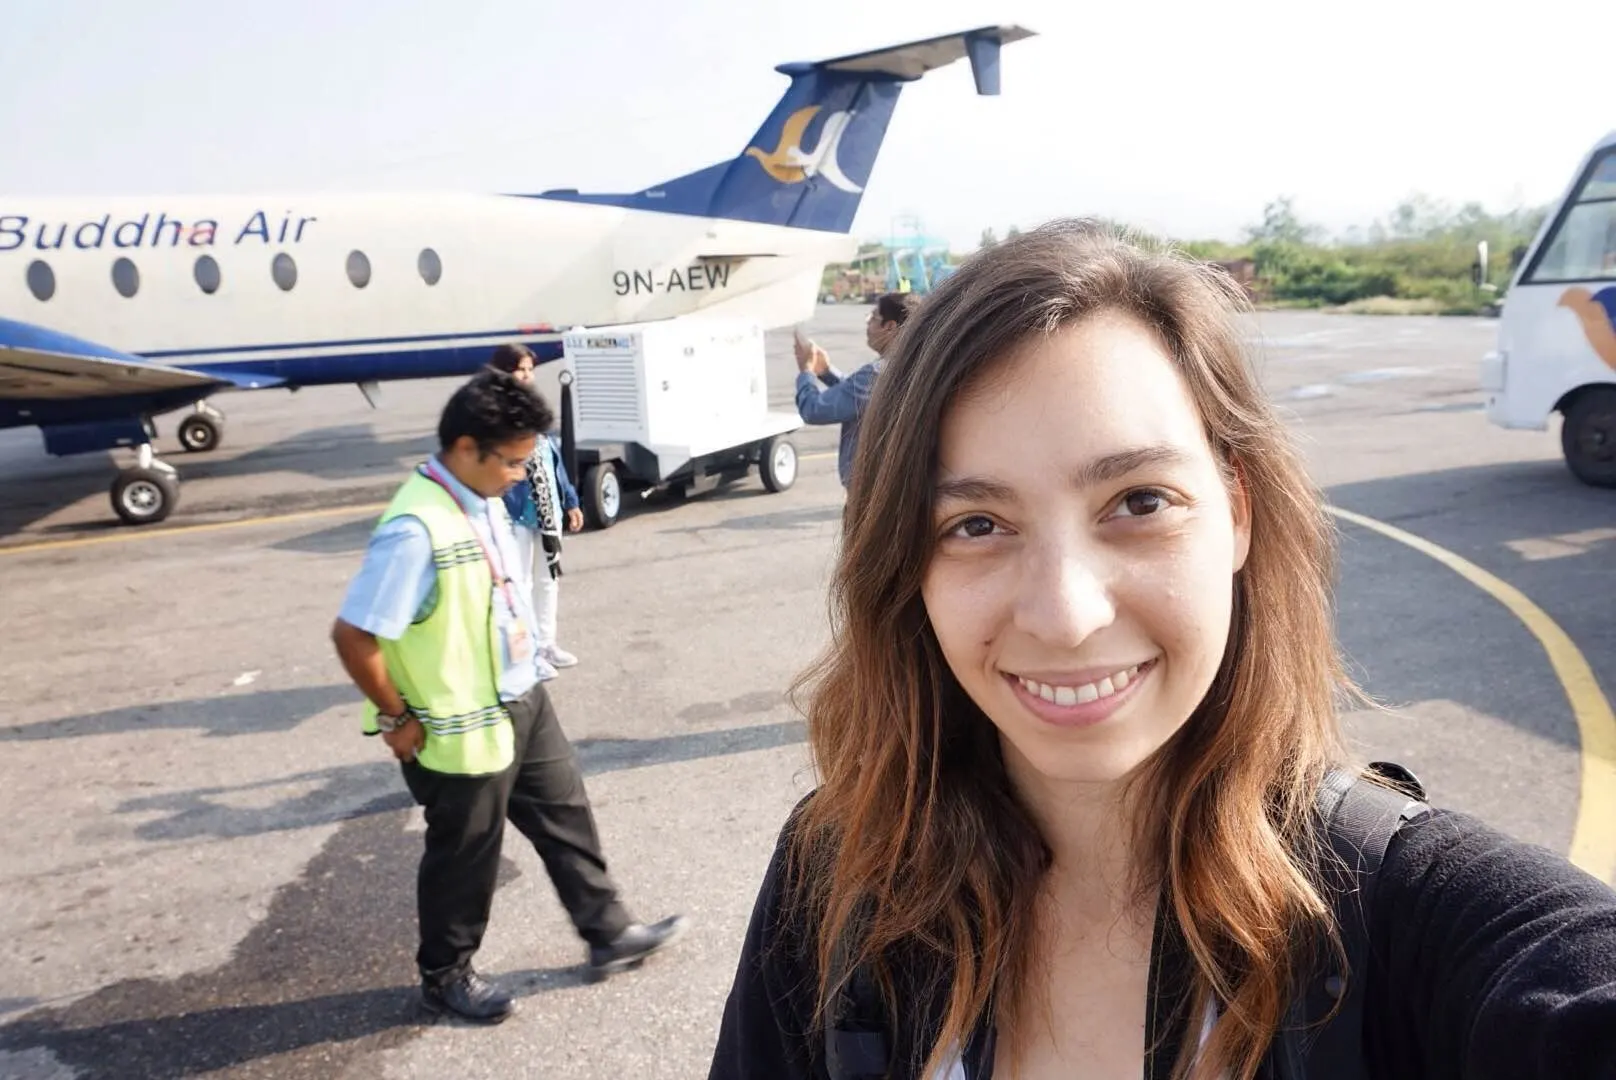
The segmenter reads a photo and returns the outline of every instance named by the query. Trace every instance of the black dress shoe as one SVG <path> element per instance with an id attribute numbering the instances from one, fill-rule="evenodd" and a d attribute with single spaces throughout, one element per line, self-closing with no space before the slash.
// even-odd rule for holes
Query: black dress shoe
<path id="1" fill-rule="evenodd" d="M 589 971 L 598 976 L 621 972 L 636 966 L 646 958 L 673 943 L 683 936 L 688 926 L 688 920 L 683 916 L 674 916 L 651 925 L 634 923 L 607 945 L 589 947 Z"/>
<path id="2" fill-rule="evenodd" d="M 475 971 L 469 969 L 457 977 L 443 984 L 423 983 L 422 998 L 424 1007 L 436 1014 L 450 1013 L 472 1022 L 485 1024 L 500 1023 L 512 1013 L 512 999 L 481 978 Z"/>

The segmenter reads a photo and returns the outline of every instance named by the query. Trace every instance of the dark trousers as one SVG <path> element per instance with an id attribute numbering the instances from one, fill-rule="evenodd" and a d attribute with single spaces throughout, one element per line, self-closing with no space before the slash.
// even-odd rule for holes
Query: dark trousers
<path id="1" fill-rule="evenodd" d="M 604 945 L 619 935 L 632 921 L 609 874 L 578 764 L 542 682 L 510 707 L 515 735 L 514 763 L 499 774 L 471 777 L 437 773 L 410 761 L 401 767 L 413 799 L 424 808 L 427 830 L 418 877 L 420 940 L 417 962 L 424 979 L 436 982 L 457 977 L 470 963 L 486 929 L 495 888 L 506 817 L 531 841 L 579 934 L 591 945 Z"/>

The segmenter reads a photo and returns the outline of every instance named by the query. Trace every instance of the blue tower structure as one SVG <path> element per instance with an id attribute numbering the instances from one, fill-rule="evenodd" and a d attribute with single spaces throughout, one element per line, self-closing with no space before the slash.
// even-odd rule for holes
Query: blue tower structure
<path id="1" fill-rule="evenodd" d="M 886 289 L 893 292 L 913 292 L 924 296 L 954 271 L 948 259 L 949 245 L 945 239 L 927 235 L 919 218 L 914 215 L 901 215 L 893 219 L 892 233 L 882 241 L 888 255 L 886 269 Z"/>

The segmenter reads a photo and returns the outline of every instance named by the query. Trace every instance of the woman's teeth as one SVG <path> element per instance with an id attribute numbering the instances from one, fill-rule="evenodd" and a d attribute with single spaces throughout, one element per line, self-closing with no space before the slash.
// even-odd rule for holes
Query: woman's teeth
<path id="1" fill-rule="evenodd" d="M 1109 696 L 1127 687 L 1138 674 L 1140 665 L 1135 666 L 1116 672 L 1098 681 L 1076 686 L 1056 686 L 1018 677 L 1020 682 L 1029 692 L 1057 705 L 1068 706 L 1092 702 Z"/>

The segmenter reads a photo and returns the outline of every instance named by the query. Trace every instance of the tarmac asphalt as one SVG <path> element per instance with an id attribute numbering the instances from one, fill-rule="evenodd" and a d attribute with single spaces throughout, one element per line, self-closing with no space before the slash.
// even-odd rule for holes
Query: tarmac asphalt
<path id="1" fill-rule="evenodd" d="M 585 769 L 612 868 L 642 919 L 685 911 L 694 925 L 684 942 L 636 971 L 596 984 L 581 977 L 582 953 L 532 849 L 512 830 L 480 969 L 520 996 L 517 1016 L 494 1030 L 426 1020 L 415 1011 L 413 882 L 422 823 L 383 747 L 358 735 L 357 697 L 333 656 L 326 634 L 380 503 L 434 443 L 435 419 L 452 381 L 388 385 L 375 412 L 353 387 L 219 399 L 230 419 L 219 451 L 182 455 L 165 420 L 159 445 L 185 478 L 179 510 L 165 525 L 144 532 L 111 525 L 104 459 L 45 457 L 36 432 L 0 432 L 0 601 L 7 627 L 0 672 L 0 814 L 14 824 L 0 876 L 0 1077 L 59 1080 L 170 1078 L 703 1077 L 757 884 L 785 813 L 812 785 L 800 724 L 785 691 L 825 638 L 824 592 L 841 508 L 833 428 L 801 430 L 802 476 L 786 493 L 766 494 L 755 477 L 693 500 L 633 500 L 616 527 L 567 539 L 560 619 L 562 642 L 583 660 L 549 686 Z M 1616 558 L 1616 493 L 1580 487 L 1559 462 L 1556 432 L 1500 432 L 1484 422 L 1475 372 L 1496 325 L 1483 319 L 1365 318 L 1275 311 L 1254 325 L 1268 387 L 1287 411 L 1332 505 L 1438 545 L 1474 575 L 1357 520 L 1343 519 L 1339 635 L 1363 684 L 1393 709 L 1351 714 L 1348 727 L 1363 752 L 1413 767 L 1439 803 L 1476 813 L 1527 840 L 1582 854 L 1606 878 L 1616 877 L 1616 823 L 1587 817 L 1616 794 L 1582 754 L 1616 675 L 1616 633 L 1607 602 Z M 1591 668 L 1591 683 L 1568 690 L 1536 630 L 1483 585 L 1494 580 L 1526 597 Z M 822 307 L 811 329 L 846 369 L 861 364 L 864 306 Z M 776 408 L 791 409 L 790 335 L 770 334 L 769 379 Z"/>

